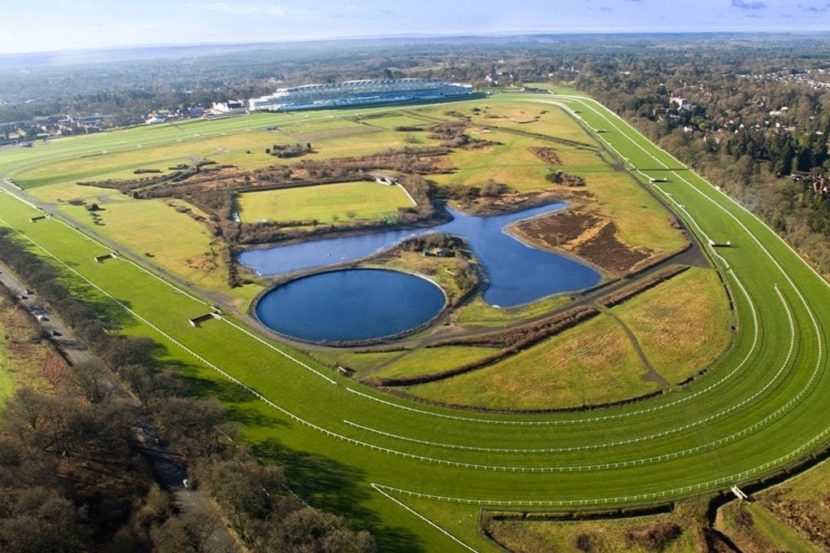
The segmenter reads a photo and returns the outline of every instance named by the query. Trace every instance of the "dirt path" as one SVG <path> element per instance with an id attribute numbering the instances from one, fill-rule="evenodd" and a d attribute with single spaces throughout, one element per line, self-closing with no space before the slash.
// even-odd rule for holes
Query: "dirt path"
<path id="1" fill-rule="evenodd" d="M 643 366 L 645 373 L 642 378 L 647 381 L 652 381 L 658 384 L 664 390 L 669 389 L 671 385 L 665 378 L 654 369 L 642 348 L 636 336 L 630 328 L 610 309 L 598 302 L 595 306 L 597 310 L 613 319 L 621 328 L 630 342 L 638 356 Z"/>
<path id="2" fill-rule="evenodd" d="M 157 482 L 170 492 L 177 508 L 182 512 L 206 514 L 215 521 L 213 532 L 208 539 L 205 550 L 214 553 L 236 553 L 242 551 L 236 538 L 223 522 L 223 518 L 210 501 L 198 491 L 185 486 L 187 475 L 179 457 L 161 441 L 157 429 L 139 401 L 122 387 L 118 379 L 112 378 L 108 384 L 130 403 L 136 409 L 137 421 L 134 431 L 136 439 L 142 446 L 142 454 L 149 463 Z M 0 283 L 18 297 L 20 304 L 46 332 L 54 346 L 61 351 L 71 365 L 88 362 L 94 358 L 73 335 L 72 329 L 42 303 L 6 265 L 0 260 Z"/>

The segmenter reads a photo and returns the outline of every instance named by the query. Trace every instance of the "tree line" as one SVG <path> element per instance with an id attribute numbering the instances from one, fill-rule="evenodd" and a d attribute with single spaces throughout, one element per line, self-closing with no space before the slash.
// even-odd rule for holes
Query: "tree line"
<path id="1" fill-rule="evenodd" d="M 79 291 L 71 289 L 57 269 L 21 245 L 9 229 L 0 229 L 0 256 L 72 329 L 78 339 L 95 355 L 92 361 L 73 366 L 68 377 L 53 390 L 38 390 L 24 385 L 8 400 L 0 426 L 0 550 L 6 552 L 57 551 L 66 552 L 97 551 L 181 553 L 207 551 L 210 537 L 222 521 L 206 513 L 179 512 L 168 493 L 155 482 L 152 467 L 135 429 L 149 420 L 185 464 L 191 478 L 216 504 L 245 547 L 252 551 L 322 553 L 375 551 L 375 539 L 366 530 L 354 530 L 345 519 L 310 507 L 292 492 L 282 466 L 260 464 L 239 439 L 224 407 L 216 399 L 195 397 L 190 385 L 171 367 L 160 366 L 154 358 L 159 346 L 148 338 L 120 336 L 116 313 L 102 314 L 101 305 L 77 298 Z"/>

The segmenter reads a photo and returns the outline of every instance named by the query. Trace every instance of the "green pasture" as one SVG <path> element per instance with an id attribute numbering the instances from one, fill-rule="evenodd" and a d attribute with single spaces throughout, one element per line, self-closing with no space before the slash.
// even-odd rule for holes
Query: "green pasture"
<path id="1" fill-rule="evenodd" d="M 488 304 L 480 297 L 476 297 L 463 305 L 459 309 L 454 315 L 454 320 L 460 324 L 478 327 L 499 327 L 514 323 L 521 320 L 543 315 L 557 308 L 568 304 L 574 298 L 566 295 L 557 295 L 526 305 L 508 308 L 497 308 Z"/>
<path id="2" fill-rule="evenodd" d="M 398 208 L 413 207 L 413 202 L 401 186 L 389 186 L 368 181 L 351 182 L 243 193 L 238 198 L 241 219 L 246 222 L 268 221 L 302 221 L 315 219 L 320 223 L 348 223 L 352 221 L 372 221 L 396 216 Z"/>
<path id="3" fill-rule="evenodd" d="M 445 346 L 443 347 L 425 348 L 408 352 L 372 374 L 373 378 L 411 377 L 436 373 L 460 367 L 498 353 L 498 348 L 457 346 Z"/>
<path id="4" fill-rule="evenodd" d="M 621 321 L 632 331 L 654 369 L 671 384 L 677 384 L 712 364 L 729 345 L 731 334 L 729 327 L 732 322 L 732 315 L 721 283 L 716 273 L 712 269 L 693 268 L 629 300 L 614 309 Z"/>
<path id="5" fill-rule="evenodd" d="M 440 408 L 385 395 L 343 378 L 303 354 L 265 337 L 252 336 L 231 316 L 193 329 L 186 320 L 209 310 L 207 302 L 148 273 L 124 259 L 96 264 L 92 258 L 108 249 L 54 218 L 33 223 L 28 219 L 39 212 L 8 193 L 0 194 L 0 223 L 18 230 L 20 239 L 59 263 L 75 278 L 85 279 L 113 298 L 134 317 L 127 331 L 156 338 L 165 348 L 164 359 L 178 363 L 201 393 L 216 396 L 227 404 L 242 427 L 243 437 L 262 461 L 285 464 L 293 488 L 311 502 L 349 517 L 377 532 L 383 551 L 497 551 L 479 532 L 476 521 L 482 508 L 572 509 L 651 504 L 727 489 L 772 473 L 822 447 L 830 438 L 824 398 L 830 393 L 830 374 L 826 349 L 830 319 L 830 287 L 763 224 L 593 100 L 567 96 L 538 97 L 504 94 L 488 99 L 493 102 L 530 102 L 551 109 L 577 109 L 588 128 L 605 128 L 599 139 L 641 171 L 644 184 L 653 169 L 670 180 L 654 187 L 700 239 L 732 240 L 734 248 L 707 248 L 734 294 L 738 328 L 733 346 L 706 375 L 688 386 L 649 400 L 595 411 L 540 414 L 490 414 Z M 141 128 L 137 138 L 123 131 L 0 152 L 0 172 L 6 174 L 100 148 L 103 140 L 171 141 L 179 130 Z M 266 114 L 221 120 L 224 128 L 266 127 L 283 116 Z M 185 124 L 187 131 L 220 132 L 218 122 Z M 245 385 L 270 402 L 256 401 Z"/>
<path id="6" fill-rule="evenodd" d="M 408 393 L 421 398 L 446 402 L 451 404 L 496 409 L 547 409 L 555 407 L 564 408 L 617 401 L 646 394 L 657 389 L 655 383 L 642 380 L 643 368 L 632 345 L 612 318 L 600 315 L 537 345 L 488 367 L 441 381 L 406 388 Z"/>

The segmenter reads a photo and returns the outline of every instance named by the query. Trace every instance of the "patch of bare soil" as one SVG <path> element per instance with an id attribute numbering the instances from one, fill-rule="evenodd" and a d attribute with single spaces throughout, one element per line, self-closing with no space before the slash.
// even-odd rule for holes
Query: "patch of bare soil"
<path id="1" fill-rule="evenodd" d="M 596 214 L 583 211 L 577 208 L 572 208 L 565 211 L 518 223 L 515 228 L 519 235 L 533 243 L 549 249 L 560 249 L 580 257 L 608 272 L 615 274 L 625 274 L 631 271 L 641 262 L 651 256 L 651 250 L 644 248 L 630 248 L 617 238 L 617 228 L 614 222 Z"/>
<path id="2" fill-rule="evenodd" d="M 485 196 L 481 196 L 473 200 L 463 203 L 462 208 L 464 212 L 475 215 L 492 215 L 510 213 L 556 201 L 561 199 L 561 195 L 550 192 L 546 192 L 532 191 L 534 192 L 515 193 L 489 197 Z"/>
<path id="3" fill-rule="evenodd" d="M 52 350 L 50 350 L 40 365 L 38 371 L 53 387 L 57 387 L 64 383 L 68 382 L 71 376 L 70 368 L 66 361 L 59 354 Z"/>
<path id="4" fill-rule="evenodd" d="M 553 165 L 560 165 L 561 161 L 556 152 L 553 148 L 545 147 L 531 147 L 527 149 L 540 159 L 546 163 Z"/>
<path id="5" fill-rule="evenodd" d="M 202 273 L 208 273 L 217 269 L 218 265 L 217 253 L 212 251 L 207 253 L 191 257 L 186 260 L 186 265 Z"/>

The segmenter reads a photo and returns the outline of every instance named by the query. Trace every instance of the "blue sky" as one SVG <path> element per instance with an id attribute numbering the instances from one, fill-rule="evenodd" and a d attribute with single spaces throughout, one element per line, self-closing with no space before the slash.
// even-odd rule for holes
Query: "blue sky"
<path id="1" fill-rule="evenodd" d="M 378 35 L 543 32 L 739 31 L 830 31 L 830 0 L 415 0 L 0 0 L 0 53 L 154 44 L 279 41 Z"/>

